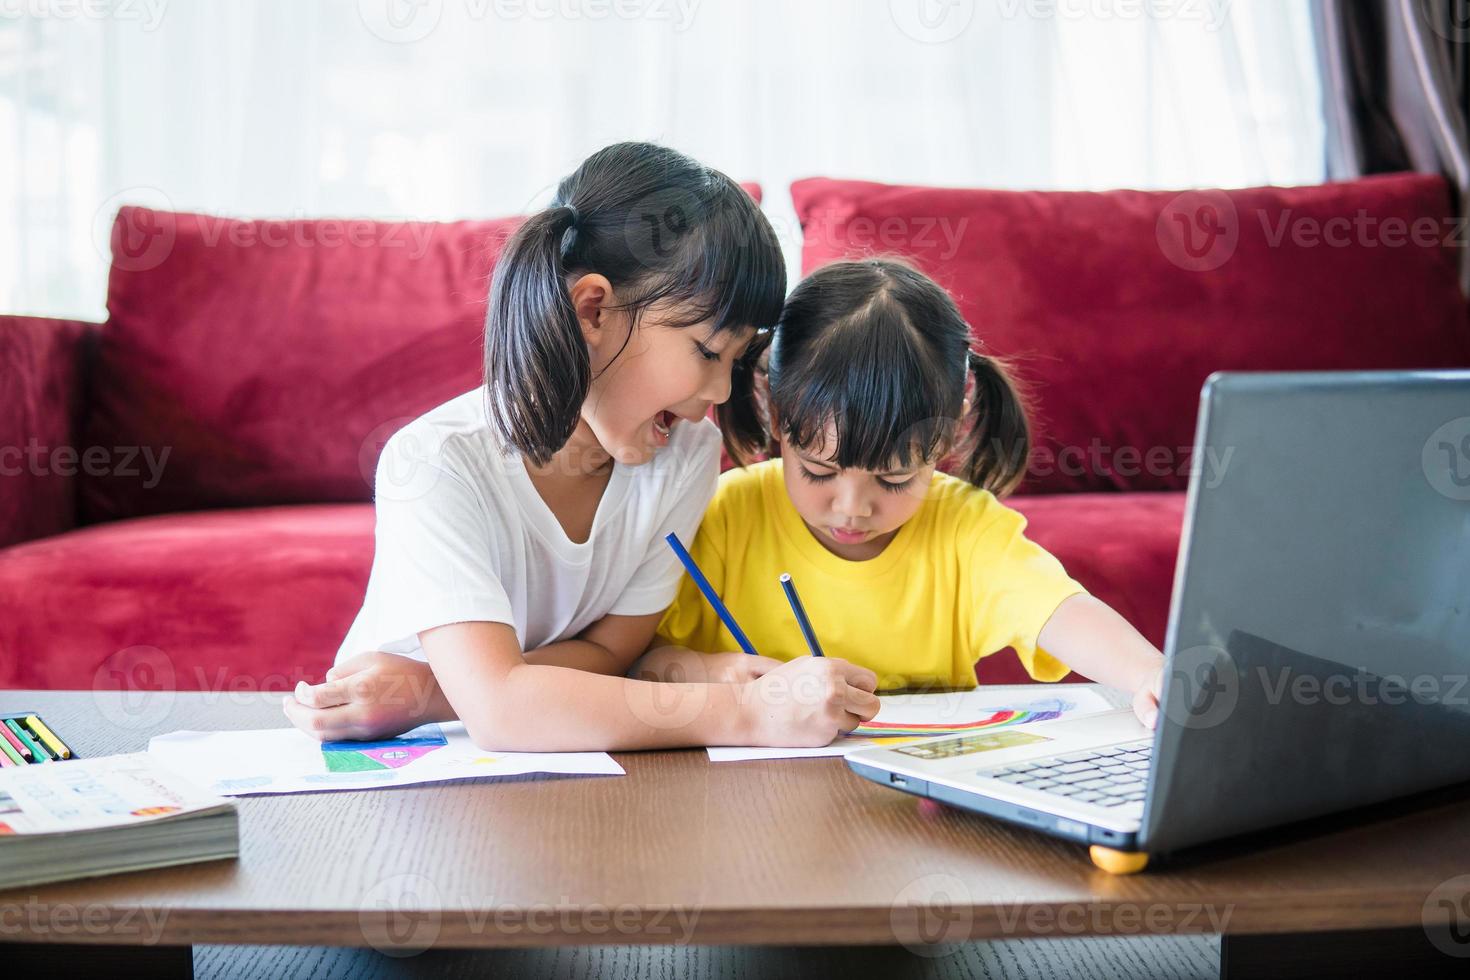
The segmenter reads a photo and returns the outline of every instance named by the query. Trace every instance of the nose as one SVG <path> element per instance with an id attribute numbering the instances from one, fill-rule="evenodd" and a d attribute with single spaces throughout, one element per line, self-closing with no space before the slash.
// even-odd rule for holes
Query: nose
<path id="1" fill-rule="evenodd" d="M 856 480 L 849 480 L 839 477 L 833 500 L 833 509 L 837 515 L 845 519 L 866 519 L 872 515 L 872 507 L 866 495 L 859 487 Z"/>
<path id="2" fill-rule="evenodd" d="M 723 361 L 710 365 L 714 369 L 707 375 L 704 383 L 697 394 L 702 399 L 714 404 L 722 404 L 728 400 L 732 391 L 732 365 Z"/>

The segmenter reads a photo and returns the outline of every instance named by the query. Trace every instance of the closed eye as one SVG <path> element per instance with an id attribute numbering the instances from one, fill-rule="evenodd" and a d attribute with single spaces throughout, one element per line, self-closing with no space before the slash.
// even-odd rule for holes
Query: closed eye
<path id="1" fill-rule="evenodd" d="M 698 341 L 694 341 L 694 345 L 698 353 L 707 361 L 716 362 L 720 360 L 722 354 L 710 350 L 705 345 Z"/>
<path id="2" fill-rule="evenodd" d="M 835 473 L 818 474 L 813 472 L 803 465 L 798 467 L 802 476 L 809 482 L 816 484 L 826 483 L 835 477 Z"/>

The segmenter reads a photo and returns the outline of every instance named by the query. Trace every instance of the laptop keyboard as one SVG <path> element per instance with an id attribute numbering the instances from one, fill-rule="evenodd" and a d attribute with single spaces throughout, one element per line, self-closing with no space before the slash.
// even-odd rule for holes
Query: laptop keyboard
<path id="1" fill-rule="evenodd" d="M 1081 751 L 983 770 L 978 775 L 1104 807 L 1112 807 L 1143 801 L 1153 744 L 1151 738 L 1092 750 Z"/>

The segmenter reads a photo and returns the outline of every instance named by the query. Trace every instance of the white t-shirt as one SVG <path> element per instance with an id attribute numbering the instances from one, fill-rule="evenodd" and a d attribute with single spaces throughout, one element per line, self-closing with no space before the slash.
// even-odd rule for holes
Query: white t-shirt
<path id="1" fill-rule="evenodd" d="M 338 652 L 336 662 L 377 649 L 425 659 L 416 633 L 440 625 L 478 620 L 511 624 L 524 651 L 572 637 L 606 615 L 642 615 L 662 612 L 673 600 L 683 569 L 663 537 L 672 530 L 689 544 L 715 491 L 719 468 L 720 433 L 711 421 L 675 423 L 668 443 L 645 465 L 631 467 L 615 462 L 586 543 L 572 543 L 532 483 L 519 452 L 507 452 L 487 420 L 483 386 L 458 397 L 417 418 L 389 439 L 378 462 L 375 483 L 376 549 L 364 603 Z"/>

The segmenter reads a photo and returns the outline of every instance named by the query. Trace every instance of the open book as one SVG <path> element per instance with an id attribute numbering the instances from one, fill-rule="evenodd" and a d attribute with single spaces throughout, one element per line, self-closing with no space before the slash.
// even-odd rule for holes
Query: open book
<path id="1" fill-rule="evenodd" d="M 238 856 L 238 814 L 233 802 L 204 793 L 188 781 L 156 765 L 144 752 L 0 769 L 0 889 Z"/>

